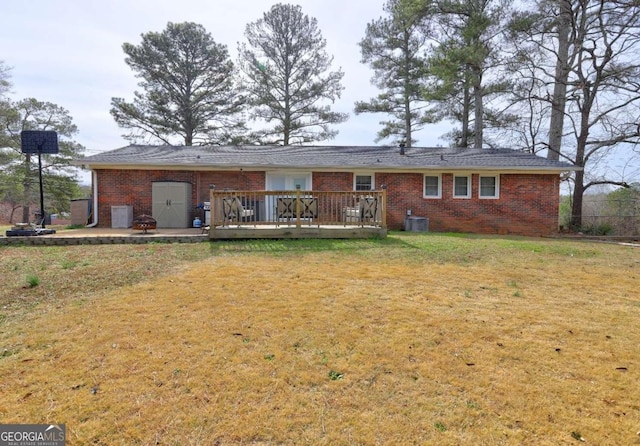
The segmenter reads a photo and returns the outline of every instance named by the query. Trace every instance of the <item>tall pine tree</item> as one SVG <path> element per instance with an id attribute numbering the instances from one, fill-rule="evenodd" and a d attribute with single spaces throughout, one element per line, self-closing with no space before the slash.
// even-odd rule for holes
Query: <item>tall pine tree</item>
<path id="1" fill-rule="evenodd" d="M 426 124 L 434 121 L 435 111 L 428 108 L 423 95 L 427 86 L 428 66 L 425 53 L 428 43 L 431 38 L 429 24 L 424 14 L 417 9 L 412 9 L 401 0 L 390 0 L 383 6 L 387 16 L 371 22 L 366 26 L 366 34 L 360 43 L 362 62 L 370 65 L 375 72 L 372 83 L 383 92 L 368 101 L 360 101 L 355 104 L 355 113 L 379 113 L 389 115 L 392 119 L 381 121 L 382 129 L 378 132 L 376 142 L 388 138 L 393 138 L 394 142 L 404 144 L 410 148 L 416 141 L 414 135 Z"/>
<path id="2" fill-rule="evenodd" d="M 304 14 L 300 6 L 276 4 L 258 20 L 247 25 L 245 32 L 246 42 L 239 46 L 239 64 L 244 75 L 251 117 L 266 123 L 267 127 L 255 133 L 255 137 L 260 143 L 289 145 L 331 139 L 338 133 L 329 126 L 346 121 L 349 115 L 331 111 L 331 104 L 340 97 L 343 88 L 341 84 L 343 71 L 330 71 L 333 58 L 326 53 L 326 41 L 322 36 L 315 19 Z"/>
<path id="3" fill-rule="evenodd" d="M 432 3 L 425 0 L 426 7 L 431 13 L 438 30 L 440 43 L 435 49 L 433 56 L 430 60 L 431 71 L 437 77 L 436 87 L 428 94 L 434 98 L 438 98 L 448 105 L 451 114 L 449 118 L 461 123 L 462 129 L 455 137 L 457 146 L 467 147 L 471 141 L 474 148 L 481 148 L 486 144 L 484 131 L 487 126 L 502 126 L 500 110 L 488 106 L 489 101 L 510 91 L 512 83 L 505 69 L 506 61 L 501 49 L 504 40 L 502 35 L 507 28 L 512 0 L 436 0 Z"/>
<path id="4" fill-rule="evenodd" d="M 231 142 L 239 131 L 244 129 L 240 117 L 244 104 L 244 99 L 235 86 L 233 75 L 234 67 L 229 57 L 226 46 L 216 43 L 208 32 L 200 25 L 188 22 L 175 24 L 170 22 L 164 31 L 144 34 L 140 45 L 125 43 L 122 48 L 127 56 L 125 60 L 141 79 L 139 85 L 143 91 L 135 93 L 134 102 L 127 102 L 121 98 L 113 98 L 111 113 L 118 125 L 130 131 L 124 137 L 132 141 L 143 140 L 160 141 L 167 144 L 221 144 Z"/>

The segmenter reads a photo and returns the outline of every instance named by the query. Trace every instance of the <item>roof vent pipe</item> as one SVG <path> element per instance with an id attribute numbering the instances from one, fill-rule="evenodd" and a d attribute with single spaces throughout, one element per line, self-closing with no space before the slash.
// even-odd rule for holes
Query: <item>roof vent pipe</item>
<path id="1" fill-rule="evenodd" d="M 399 144 L 400 150 L 400 155 L 405 155 L 405 144 L 406 143 L 402 142 Z"/>

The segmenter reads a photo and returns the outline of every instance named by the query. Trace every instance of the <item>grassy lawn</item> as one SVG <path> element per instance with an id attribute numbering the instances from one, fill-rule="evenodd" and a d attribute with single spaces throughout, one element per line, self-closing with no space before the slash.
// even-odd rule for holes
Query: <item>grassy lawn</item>
<path id="1" fill-rule="evenodd" d="M 479 445 L 640 444 L 640 292 L 640 249 L 626 246 L 551 240 L 394 233 L 384 240 L 334 241 L 256 241 L 191 244 L 110 245 L 55 247 L 0 247 L 0 421 L 4 423 L 66 423 L 69 445 L 164 445 L 395 444 Z"/>

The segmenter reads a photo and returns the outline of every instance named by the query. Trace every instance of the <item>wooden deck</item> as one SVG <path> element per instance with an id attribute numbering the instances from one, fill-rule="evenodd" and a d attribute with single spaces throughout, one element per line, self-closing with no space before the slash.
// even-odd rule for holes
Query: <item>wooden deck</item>
<path id="1" fill-rule="evenodd" d="M 289 238 L 359 238 L 382 237 L 387 236 L 386 219 L 386 191 L 340 192 L 306 191 L 299 190 L 289 191 L 218 191 L 212 190 L 210 194 L 210 207 L 209 238 L 214 239 Z"/>

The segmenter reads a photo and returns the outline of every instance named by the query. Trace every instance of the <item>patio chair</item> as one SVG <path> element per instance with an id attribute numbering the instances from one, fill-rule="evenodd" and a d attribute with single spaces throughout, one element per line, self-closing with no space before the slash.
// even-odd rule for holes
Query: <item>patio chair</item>
<path id="1" fill-rule="evenodd" d="M 290 197 L 278 197 L 277 200 L 276 210 L 277 218 L 277 223 L 281 220 L 286 219 L 289 224 L 291 218 L 295 218 L 295 199 Z"/>
<path id="2" fill-rule="evenodd" d="M 228 197 L 222 198 L 223 216 L 223 225 L 229 222 L 229 223 L 235 221 L 239 226 L 243 219 L 244 218 L 253 216 L 253 211 L 251 210 L 245 209 L 240 198 L 238 197 Z"/>
<path id="3" fill-rule="evenodd" d="M 315 197 L 304 197 L 300 199 L 300 212 L 301 210 L 300 217 L 303 218 L 318 218 L 318 199 Z"/>
<path id="4" fill-rule="evenodd" d="M 360 201 L 360 220 L 362 224 L 366 221 L 374 223 L 376 219 L 378 203 L 378 198 L 367 196 L 369 197 L 362 197 Z"/>
<path id="5" fill-rule="evenodd" d="M 300 218 L 309 219 L 309 224 L 311 224 L 311 219 L 318 219 L 318 199 L 315 197 L 301 197 L 300 200 Z"/>

